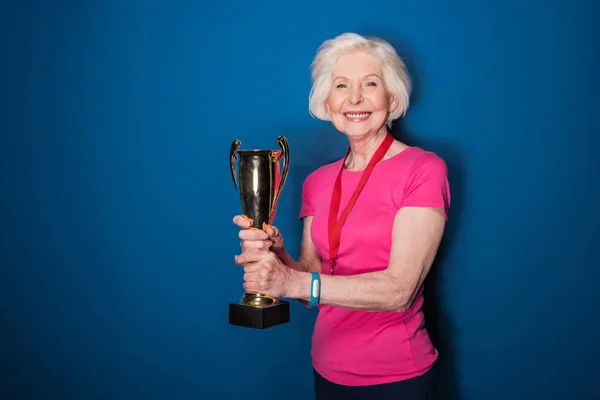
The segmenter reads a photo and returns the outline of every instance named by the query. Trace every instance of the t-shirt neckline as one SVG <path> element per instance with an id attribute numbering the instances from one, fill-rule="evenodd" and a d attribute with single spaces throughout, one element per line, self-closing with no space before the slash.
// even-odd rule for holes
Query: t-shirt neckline
<path id="1" fill-rule="evenodd" d="M 416 146 L 409 146 L 397 154 L 376 164 L 375 169 L 378 167 L 398 158 L 405 153 L 410 150 L 416 148 Z M 365 171 L 364 170 L 354 171 L 350 171 L 345 168 L 342 168 L 342 173 L 352 175 L 361 174 Z M 345 158 L 343 158 L 338 162 L 343 164 Z"/>

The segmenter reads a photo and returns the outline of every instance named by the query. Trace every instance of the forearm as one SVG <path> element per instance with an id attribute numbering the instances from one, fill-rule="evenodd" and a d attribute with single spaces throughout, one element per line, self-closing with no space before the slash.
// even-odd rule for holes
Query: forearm
<path id="1" fill-rule="evenodd" d="M 320 275 L 321 280 L 320 303 L 354 310 L 403 312 L 410 307 L 416 288 L 409 285 L 401 285 L 399 279 L 386 271 L 373 272 L 349 276 L 333 276 L 324 274 Z M 310 300 L 310 294 L 311 274 L 307 272 L 295 272 L 290 297 L 305 300 Z"/>
<path id="2" fill-rule="evenodd" d="M 278 258 L 286 265 L 296 271 L 301 272 L 320 272 L 321 270 L 320 265 L 313 265 L 317 263 L 311 263 L 301 257 L 298 258 L 298 260 L 294 260 L 285 249 L 280 250 L 275 252 Z"/>

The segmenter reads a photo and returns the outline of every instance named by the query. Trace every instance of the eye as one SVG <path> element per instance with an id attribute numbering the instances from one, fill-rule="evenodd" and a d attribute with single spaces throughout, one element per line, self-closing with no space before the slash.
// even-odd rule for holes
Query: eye
<path id="1" fill-rule="evenodd" d="M 345 88 L 346 86 L 345 84 L 341 83 L 337 85 L 336 88 L 341 89 L 341 88 Z"/>
<path id="2" fill-rule="evenodd" d="M 368 81 L 366 85 L 369 86 L 375 87 L 377 86 L 376 82 L 372 81 L 369 82 Z"/>

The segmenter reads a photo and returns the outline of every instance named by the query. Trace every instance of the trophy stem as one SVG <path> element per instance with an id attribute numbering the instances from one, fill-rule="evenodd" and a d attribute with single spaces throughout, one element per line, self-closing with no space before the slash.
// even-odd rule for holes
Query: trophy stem
<path id="1" fill-rule="evenodd" d="M 255 292 L 247 291 L 242 298 L 241 304 L 254 307 L 261 308 L 270 306 L 274 305 L 278 303 L 278 299 L 271 296 Z"/>

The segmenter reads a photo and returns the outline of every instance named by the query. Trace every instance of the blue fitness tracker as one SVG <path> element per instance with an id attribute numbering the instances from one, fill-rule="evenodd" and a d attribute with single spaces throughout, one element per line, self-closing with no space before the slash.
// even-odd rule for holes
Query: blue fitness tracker
<path id="1" fill-rule="evenodd" d="M 318 305 L 320 298 L 320 288 L 321 284 L 320 277 L 319 273 L 315 272 L 310 273 L 312 276 L 310 288 L 310 299 L 309 304 L 311 307 L 315 307 Z"/>

